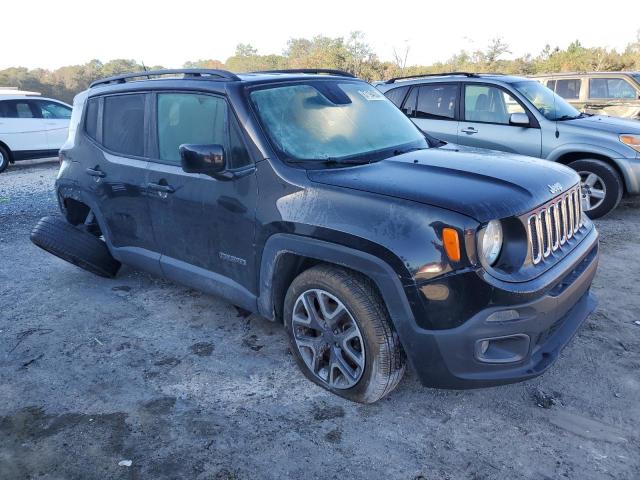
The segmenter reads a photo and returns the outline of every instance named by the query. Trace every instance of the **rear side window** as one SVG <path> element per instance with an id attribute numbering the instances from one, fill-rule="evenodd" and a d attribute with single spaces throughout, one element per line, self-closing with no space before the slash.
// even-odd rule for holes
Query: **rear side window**
<path id="1" fill-rule="evenodd" d="M 158 97 L 158 141 L 160 159 L 180 166 L 179 146 L 183 144 L 213 144 L 226 145 L 226 118 L 227 114 L 226 103 L 222 98 L 206 95 L 179 93 L 160 93 Z"/>
<path id="2" fill-rule="evenodd" d="M 621 78 L 591 78 L 589 81 L 589 98 L 594 99 L 635 99 L 637 96 L 635 89 L 625 80 Z"/>
<path id="3" fill-rule="evenodd" d="M 559 79 L 556 84 L 556 88 L 555 92 L 560 96 L 566 99 L 579 99 L 581 84 L 581 79 Z"/>
<path id="4" fill-rule="evenodd" d="M 34 100 L 35 104 L 40 111 L 42 118 L 49 119 L 70 119 L 71 115 L 71 108 L 56 102 L 45 100 Z"/>
<path id="5" fill-rule="evenodd" d="M 386 92 L 385 91 L 385 96 L 393 103 L 398 107 L 400 107 L 409 89 L 409 86 L 405 86 L 403 87 L 395 88 Z"/>
<path id="6" fill-rule="evenodd" d="M 417 106 L 415 114 L 415 118 L 444 119 L 454 119 L 457 101 L 457 86 L 450 84 L 447 85 L 437 84 L 425 85 L 419 88 Z"/>
<path id="7" fill-rule="evenodd" d="M 93 139 L 97 139 L 98 110 L 99 104 L 99 98 L 90 98 L 87 103 L 85 121 L 85 130 L 88 135 Z"/>
<path id="8" fill-rule="evenodd" d="M 108 96 L 104 98 L 103 131 L 103 145 L 108 149 L 125 155 L 144 156 L 144 121 L 145 99 L 144 94 L 127 94 L 129 95 Z"/>

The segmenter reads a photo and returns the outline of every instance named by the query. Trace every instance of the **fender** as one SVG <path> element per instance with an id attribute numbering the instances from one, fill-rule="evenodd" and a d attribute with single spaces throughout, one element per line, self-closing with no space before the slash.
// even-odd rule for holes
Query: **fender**
<path id="1" fill-rule="evenodd" d="M 575 144 L 569 143 L 568 144 L 564 144 L 556 148 L 549 153 L 546 158 L 547 160 L 556 161 L 563 155 L 571 153 L 576 153 L 595 154 L 605 156 L 615 161 L 616 159 L 623 156 L 617 151 L 598 145 L 579 143 Z"/>
<path id="2" fill-rule="evenodd" d="M 377 286 L 386 304 L 393 322 L 400 335 L 401 324 L 409 323 L 415 326 L 414 317 L 412 312 L 400 278 L 388 263 L 368 253 L 345 246 L 307 237 L 285 233 L 279 233 L 271 236 L 266 242 L 261 260 L 258 306 L 259 313 L 270 320 L 274 320 L 274 308 L 272 292 L 273 280 L 279 258 L 284 254 L 290 253 L 336 264 L 359 272 L 371 279 Z"/>

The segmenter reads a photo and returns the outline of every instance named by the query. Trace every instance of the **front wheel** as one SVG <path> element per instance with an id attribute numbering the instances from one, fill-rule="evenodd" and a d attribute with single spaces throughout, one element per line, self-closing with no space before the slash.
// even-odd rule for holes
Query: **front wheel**
<path id="1" fill-rule="evenodd" d="M 398 337 L 393 328 L 386 308 L 379 294 L 371 282 L 361 275 L 341 268 L 320 264 L 300 274 L 292 283 L 286 295 L 284 307 L 285 325 L 289 336 L 290 348 L 298 365 L 307 378 L 331 392 L 355 402 L 372 403 L 390 393 L 397 385 L 404 374 L 406 360 Z"/>
<path id="2" fill-rule="evenodd" d="M 622 180 L 616 170 L 610 165 L 600 160 L 585 159 L 572 162 L 568 166 L 574 169 L 580 175 L 582 188 L 582 210 L 592 219 L 600 218 L 605 215 L 617 207 L 621 200 L 624 191 Z"/>

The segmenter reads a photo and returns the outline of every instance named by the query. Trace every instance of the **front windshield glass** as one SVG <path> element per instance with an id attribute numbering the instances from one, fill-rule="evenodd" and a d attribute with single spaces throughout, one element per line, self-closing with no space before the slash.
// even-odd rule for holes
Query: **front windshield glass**
<path id="1" fill-rule="evenodd" d="M 563 120 L 581 117 L 580 112 L 551 90 L 536 81 L 524 81 L 513 84 L 514 88 L 527 98 L 533 104 L 537 110 L 549 120 Z"/>
<path id="2" fill-rule="evenodd" d="M 269 87 L 253 91 L 250 95 L 253 105 L 273 144 L 287 160 L 308 161 L 372 161 L 391 156 L 398 151 L 414 148 L 429 148 L 424 136 L 403 113 L 375 88 L 366 83 L 323 80 L 309 82 Z"/>

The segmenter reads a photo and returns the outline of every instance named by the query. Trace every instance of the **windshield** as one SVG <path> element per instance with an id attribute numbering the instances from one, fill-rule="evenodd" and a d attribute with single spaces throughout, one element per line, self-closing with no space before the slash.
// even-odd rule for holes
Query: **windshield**
<path id="1" fill-rule="evenodd" d="M 287 160 L 310 161 L 355 161 L 359 159 L 364 163 L 388 157 L 410 148 L 428 148 L 428 143 L 424 136 L 413 123 L 382 94 L 370 85 L 363 82 L 353 82 L 318 80 L 318 81 L 263 88 L 252 92 L 250 96 L 255 109 L 272 142 Z"/>
<path id="2" fill-rule="evenodd" d="M 580 112 L 551 90 L 536 81 L 525 81 L 512 84 L 514 88 L 528 99 L 534 105 L 537 110 L 549 120 L 562 120 L 574 118 L 578 118 L 581 116 Z"/>

